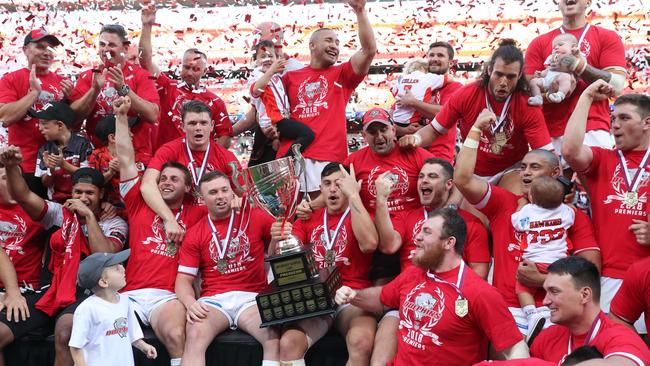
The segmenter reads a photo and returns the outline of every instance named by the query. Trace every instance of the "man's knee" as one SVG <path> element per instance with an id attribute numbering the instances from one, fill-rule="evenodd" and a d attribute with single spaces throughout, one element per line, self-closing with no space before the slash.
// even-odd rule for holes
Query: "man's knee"
<path id="1" fill-rule="evenodd" d="M 9 327 L 5 324 L 4 323 L 0 323 L 0 351 L 9 344 L 14 341 L 14 337 L 13 333 Z"/>
<path id="2" fill-rule="evenodd" d="M 368 326 L 359 326 L 355 327 L 352 327 L 348 332 L 346 336 L 346 343 L 349 350 L 354 350 L 360 353 L 370 354 L 374 345 L 375 329 Z"/>
<path id="3" fill-rule="evenodd" d="M 71 337 L 72 327 L 72 316 L 66 317 L 68 316 L 63 316 L 57 321 L 54 334 L 55 336 L 55 343 L 58 345 L 64 344 L 66 348 Z"/>

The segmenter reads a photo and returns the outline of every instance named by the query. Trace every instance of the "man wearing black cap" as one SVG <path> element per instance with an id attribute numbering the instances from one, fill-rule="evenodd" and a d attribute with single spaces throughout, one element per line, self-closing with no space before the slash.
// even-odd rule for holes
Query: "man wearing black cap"
<path id="1" fill-rule="evenodd" d="M 39 179 L 34 176 L 37 151 L 45 142 L 38 130 L 38 120 L 27 116 L 27 112 L 31 108 L 39 110 L 48 103 L 65 99 L 71 92 L 73 85 L 71 81 L 49 70 L 54 60 L 54 48 L 62 43 L 55 36 L 48 33 L 43 29 L 35 29 L 28 33 L 24 41 L 23 51 L 27 59 L 27 66 L 21 69 L 5 75 L 0 81 L 0 123 L 8 129 L 8 144 L 18 146 L 23 150 L 24 158 L 21 167 L 30 188 L 45 198 L 46 192 Z"/>
<path id="2" fill-rule="evenodd" d="M 22 161 L 21 150 L 13 145 L 0 150 L 0 162 L 6 166 L 7 183 L 11 195 L 32 219 L 41 222 L 45 229 L 60 227 L 52 236 L 50 240 L 52 256 L 48 269 L 54 274 L 51 286 L 34 307 L 51 316 L 59 314 L 55 327 L 56 365 L 73 365 L 68 345 L 72 322 L 72 314 L 84 296 L 76 287 L 77 266 L 81 258 L 96 252 L 116 252 L 124 246 L 128 231 L 126 222 L 118 217 L 105 220 L 98 219 L 100 211 L 100 203 L 103 193 L 104 180 L 100 172 L 91 168 L 79 168 L 72 176 L 72 197 L 63 204 L 44 200 L 30 191 L 20 173 L 19 165 Z"/>
<path id="3" fill-rule="evenodd" d="M 88 166 L 88 158 L 92 151 L 92 145 L 89 140 L 73 132 L 73 127 L 75 116 L 69 105 L 63 102 L 53 102 L 45 105 L 41 111 L 29 110 L 28 115 L 39 119 L 39 130 L 47 142 L 41 146 L 38 152 L 35 176 L 41 178 L 43 185 L 48 188 L 48 198 L 57 202 L 63 202 L 70 198 L 72 189 L 71 174 L 80 168 Z"/>
<path id="4" fill-rule="evenodd" d="M 72 108 L 78 116 L 86 118 L 86 130 L 91 140 L 95 146 L 103 146 L 100 140 L 94 138 L 94 133 L 97 123 L 106 115 L 113 113 L 112 103 L 119 96 L 128 96 L 132 100 L 131 115 L 142 117 L 140 122 L 133 129 L 135 150 L 137 157 L 147 165 L 152 153 L 151 125 L 158 120 L 159 106 L 159 96 L 154 82 L 149 72 L 126 60 L 129 44 L 127 32 L 120 24 L 107 24 L 102 27 L 99 36 L 98 54 L 103 65 L 98 69 L 88 70 L 80 74 L 74 89 L 70 96 Z"/>

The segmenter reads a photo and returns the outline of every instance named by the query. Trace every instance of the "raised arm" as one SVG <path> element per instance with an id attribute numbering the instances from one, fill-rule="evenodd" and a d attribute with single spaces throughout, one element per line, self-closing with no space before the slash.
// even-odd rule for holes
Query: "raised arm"
<path id="1" fill-rule="evenodd" d="M 9 146 L 0 150 L 0 162 L 5 165 L 7 178 L 7 187 L 10 195 L 14 200 L 18 202 L 23 209 L 30 217 L 33 221 L 39 219 L 45 207 L 45 201 L 30 190 L 22 176 L 21 171 L 19 166 L 23 160 L 20 148 L 13 146 Z"/>
<path id="2" fill-rule="evenodd" d="M 131 100 L 131 110 L 136 114 L 142 117 L 147 122 L 154 123 L 158 120 L 159 106 L 155 103 L 150 102 L 141 97 L 133 90 L 129 90 L 128 94 L 126 94 Z M 125 84 L 124 76 L 121 65 L 114 67 L 109 67 L 107 70 L 107 77 L 114 85 L 116 90 L 122 89 Z M 147 82 L 154 82 L 151 80 L 144 80 Z"/>
<path id="3" fill-rule="evenodd" d="M 152 53 L 152 28 L 156 20 L 156 11 L 155 4 L 151 3 L 144 5 L 141 12 L 142 29 L 139 41 L 138 49 L 139 51 L 139 61 L 140 65 L 151 73 L 155 77 L 159 76 L 160 70 L 153 62 Z"/>
<path id="4" fill-rule="evenodd" d="M 561 151 L 562 155 L 574 171 L 581 172 L 588 168 L 594 158 L 591 149 L 587 146 L 583 145 L 589 109 L 594 101 L 603 100 L 613 95 L 613 89 L 604 80 L 598 80 L 586 88 L 581 95 L 575 108 L 567 124 L 563 138 Z"/>
<path id="5" fill-rule="evenodd" d="M 368 72 L 373 59 L 377 51 L 377 47 L 373 31 L 365 9 L 366 0 L 349 0 L 348 3 L 353 10 L 357 18 L 358 32 L 361 49 L 356 52 L 351 58 L 352 68 L 357 75 L 366 75 Z"/>
<path id="6" fill-rule="evenodd" d="M 496 115 L 485 108 L 479 115 L 474 125 L 470 130 L 460 151 L 457 157 L 453 180 L 455 185 L 465 198 L 472 204 L 478 203 L 485 195 L 489 187 L 487 182 L 479 178 L 474 177 L 474 173 L 479 144 L 482 130 L 487 128 L 492 123 L 496 121 Z"/>
<path id="7" fill-rule="evenodd" d="M 413 134 L 402 136 L 399 140 L 399 145 L 402 147 L 411 148 L 415 148 L 429 145 L 436 139 L 441 135 L 433 128 L 431 124 L 429 124 L 419 129 L 415 134 Z"/>
<path id="8" fill-rule="evenodd" d="M 626 78 L 626 73 L 623 68 L 613 67 L 608 67 L 601 69 L 591 65 L 589 65 L 586 59 L 580 56 L 570 55 L 564 55 L 559 62 L 559 71 L 570 72 L 575 73 L 586 82 L 590 84 L 596 81 L 601 80 L 609 84 L 612 89 L 613 94 L 618 95 L 621 93 L 625 86 Z"/>
<path id="9" fill-rule="evenodd" d="M 128 120 L 127 114 L 131 105 L 129 97 L 121 97 L 114 101 L 113 106 L 116 120 L 115 129 L 115 138 L 117 158 L 119 162 L 120 172 L 120 181 L 128 181 L 138 176 L 138 171 L 135 162 L 135 155 L 131 137 L 129 133 Z"/>
<path id="10" fill-rule="evenodd" d="M 378 241 L 378 235 L 372 220 L 368 212 L 364 206 L 359 195 L 361 184 L 361 180 L 357 181 L 354 170 L 354 166 L 350 163 L 350 172 L 349 174 L 341 167 L 344 177 L 337 182 L 343 194 L 347 197 L 350 210 L 351 220 L 353 233 L 359 245 L 360 249 L 363 253 L 372 253 L 377 249 Z"/>
<path id="11" fill-rule="evenodd" d="M 378 246 L 380 251 L 385 254 L 395 254 L 401 247 L 402 243 L 402 239 L 398 232 L 394 230 L 393 224 L 390 217 L 387 202 L 388 198 L 392 191 L 392 182 L 385 178 L 389 172 L 383 172 L 375 182 L 376 191 L 375 214 L 375 226 L 378 234 L 379 240 Z"/>
<path id="12" fill-rule="evenodd" d="M 92 78 L 90 87 L 84 95 L 70 104 L 70 108 L 74 111 L 76 116 L 82 119 L 88 117 L 96 105 L 97 99 L 100 93 L 101 88 L 106 84 L 107 70 L 100 71 L 92 71 Z M 85 82 L 81 78 L 77 80 L 77 84 Z"/>
<path id="13" fill-rule="evenodd" d="M 165 233 L 167 238 L 177 244 L 181 244 L 185 231 L 178 223 L 174 215 L 163 199 L 158 188 L 158 180 L 160 176 L 160 171 L 152 168 L 147 168 L 144 173 L 140 190 L 143 198 L 149 207 L 163 220 Z"/>
<path id="14" fill-rule="evenodd" d="M 41 86 L 40 81 L 36 76 L 35 66 L 33 64 L 29 77 L 29 84 L 30 88 L 27 94 L 18 100 L 13 102 L 0 104 L 0 119 L 5 127 L 9 126 L 25 117 L 28 111 L 33 105 L 37 99 L 41 91 Z"/>

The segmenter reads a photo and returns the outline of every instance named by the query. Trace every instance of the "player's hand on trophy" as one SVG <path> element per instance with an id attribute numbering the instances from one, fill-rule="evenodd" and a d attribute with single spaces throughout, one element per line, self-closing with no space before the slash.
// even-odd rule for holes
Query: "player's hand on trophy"
<path id="1" fill-rule="evenodd" d="M 419 134 L 415 133 L 416 134 L 410 134 L 402 136 L 399 140 L 399 146 L 405 148 L 415 148 L 420 147 L 421 142 L 422 138 Z"/>
<path id="2" fill-rule="evenodd" d="M 392 192 L 393 185 L 393 181 L 390 177 L 392 173 L 389 171 L 387 171 L 378 176 L 378 178 L 375 182 L 376 193 L 376 197 L 377 201 L 385 202 L 388 198 Z"/>
<path id="3" fill-rule="evenodd" d="M 340 169 L 344 177 L 337 179 L 337 183 L 342 193 L 348 198 L 352 197 L 360 192 L 362 180 L 356 180 L 356 177 L 353 164 L 350 164 L 350 173 L 347 172 L 341 164 Z"/>
<path id="4" fill-rule="evenodd" d="M 288 238 L 292 231 L 292 226 L 290 222 L 285 222 L 283 223 L 279 221 L 272 224 L 271 229 L 271 240 L 276 241 L 283 240 Z"/>
<path id="5" fill-rule="evenodd" d="M 356 291 L 347 286 L 342 286 L 336 291 L 335 298 L 335 302 L 339 305 L 347 304 L 349 303 L 356 297 L 357 293 Z"/>

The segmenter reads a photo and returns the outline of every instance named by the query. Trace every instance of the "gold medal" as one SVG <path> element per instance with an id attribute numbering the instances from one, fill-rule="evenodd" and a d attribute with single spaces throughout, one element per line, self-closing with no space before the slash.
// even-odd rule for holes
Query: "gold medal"
<path id="1" fill-rule="evenodd" d="M 335 263 L 336 258 L 336 254 L 335 251 L 330 249 L 331 250 L 327 250 L 325 254 L 325 262 L 326 262 L 328 266 L 333 266 Z"/>
<path id="2" fill-rule="evenodd" d="M 627 208 L 630 209 L 637 205 L 639 200 L 638 197 L 638 193 L 634 191 L 630 191 L 625 193 L 625 197 L 624 202 Z"/>
<path id="3" fill-rule="evenodd" d="M 169 240 L 167 240 L 166 243 L 166 250 L 167 254 L 171 256 L 175 256 L 177 252 L 177 248 L 173 241 Z"/>
<path id="4" fill-rule="evenodd" d="M 504 146 L 505 145 L 507 141 L 507 137 L 505 133 L 503 132 L 498 132 L 494 134 L 495 140 L 495 142 L 502 146 Z"/>
<path id="5" fill-rule="evenodd" d="M 217 262 L 217 269 L 221 274 L 225 274 L 226 270 L 227 272 L 228 265 L 228 261 L 225 259 L 219 259 Z"/>
<path id="6" fill-rule="evenodd" d="M 468 303 L 467 299 L 459 297 L 456 301 L 455 304 L 455 312 L 457 316 L 462 317 L 466 316 L 468 313 Z"/>
<path id="7" fill-rule="evenodd" d="M 494 154 L 501 154 L 503 146 L 497 143 L 498 142 L 493 142 L 490 147 L 491 152 Z"/>

